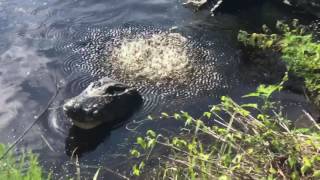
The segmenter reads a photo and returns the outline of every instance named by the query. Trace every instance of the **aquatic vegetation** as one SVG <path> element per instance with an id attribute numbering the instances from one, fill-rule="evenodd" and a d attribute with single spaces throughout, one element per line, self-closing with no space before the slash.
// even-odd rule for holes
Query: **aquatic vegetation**
<path id="1" fill-rule="evenodd" d="M 149 172 L 148 176 L 152 176 L 157 179 L 297 179 L 320 178 L 320 155 L 319 151 L 320 145 L 320 127 L 316 124 L 312 118 L 310 119 L 314 124 L 314 128 L 308 129 L 297 129 L 292 126 L 289 120 L 282 116 L 280 109 L 276 102 L 272 102 L 271 97 L 273 93 L 282 90 L 282 84 L 268 86 L 262 85 L 258 87 L 257 91 L 244 96 L 244 98 L 255 97 L 261 99 L 263 103 L 238 104 L 229 97 L 222 97 L 220 104 L 212 106 L 209 111 L 203 113 L 201 117 L 193 117 L 186 112 L 181 112 L 172 114 L 162 113 L 162 118 L 186 122 L 185 126 L 181 128 L 181 134 L 173 137 L 169 137 L 163 134 L 150 130 L 146 131 L 146 136 L 137 138 L 137 147 L 131 150 L 131 154 L 135 157 L 141 160 L 141 163 L 133 166 L 133 175 L 140 176 L 144 173 Z M 149 170 L 144 172 L 150 161 L 159 166 L 153 167 L 153 174 Z M 164 148 L 166 153 L 157 154 L 156 148 Z"/>
<path id="2" fill-rule="evenodd" d="M 49 173 L 49 176 L 46 176 L 42 168 L 40 167 L 37 156 L 30 152 L 23 152 L 23 154 L 18 156 L 13 154 L 12 152 L 9 152 L 4 158 L 0 160 L 0 179 L 11 180 L 36 180 L 51 179 Z M 1 144 L 0 145 L 0 157 L 4 153 L 6 149 L 5 145 Z"/>
<path id="3" fill-rule="evenodd" d="M 267 26 L 263 26 L 264 33 L 254 33 L 250 34 L 245 31 L 240 31 L 238 37 L 239 41 L 243 43 L 246 46 L 256 47 L 262 49 L 272 49 L 281 53 L 282 59 L 287 65 L 287 69 L 295 74 L 300 77 L 305 78 L 305 85 L 310 94 L 310 96 L 317 105 L 320 105 L 320 76 L 319 72 L 320 66 L 320 43 L 316 41 L 311 32 L 307 31 L 307 27 L 305 26 L 299 25 L 298 21 L 294 20 L 291 25 L 283 23 L 280 20 L 277 24 L 277 29 L 281 32 L 278 34 L 272 34 Z"/>
<path id="4" fill-rule="evenodd" d="M 117 67 L 117 69 L 120 69 L 122 73 L 131 79 L 146 79 L 154 82 L 155 81 L 160 83 L 169 80 L 180 82 L 184 82 L 190 75 L 192 68 L 189 58 L 186 46 L 187 39 L 181 35 L 177 33 L 164 33 L 160 34 L 155 34 L 149 38 L 140 38 L 132 40 L 124 40 L 120 46 L 120 47 L 114 50 L 112 55 L 113 61 Z"/>

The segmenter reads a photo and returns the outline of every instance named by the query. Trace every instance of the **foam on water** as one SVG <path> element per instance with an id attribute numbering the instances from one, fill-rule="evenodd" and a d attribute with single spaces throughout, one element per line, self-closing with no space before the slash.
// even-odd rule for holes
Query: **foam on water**
<path id="1" fill-rule="evenodd" d="M 163 84 L 187 83 L 192 73 L 192 66 L 188 55 L 188 51 L 185 47 L 187 44 L 187 39 L 179 34 L 177 33 L 171 33 L 167 34 L 156 34 L 149 38 L 144 37 L 132 40 L 124 40 L 119 47 L 114 49 L 112 53 L 112 57 L 111 61 L 114 66 L 115 71 L 119 70 L 120 73 L 125 77 L 129 79 L 136 80 L 142 79 L 160 84 L 165 83 Z"/>

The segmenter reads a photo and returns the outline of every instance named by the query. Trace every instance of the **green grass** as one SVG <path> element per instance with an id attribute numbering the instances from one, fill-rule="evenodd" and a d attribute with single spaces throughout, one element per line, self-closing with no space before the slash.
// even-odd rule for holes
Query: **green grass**
<path id="1" fill-rule="evenodd" d="M 18 156 L 12 154 L 14 153 L 10 152 L 3 158 L 5 159 L 0 160 L 0 179 L 3 180 L 37 180 L 50 179 L 50 175 L 48 176 L 45 175 L 43 170 L 39 164 L 37 156 L 30 152 L 25 152 Z M 0 158 L 6 149 L 6 145 L 0 144 Z"/>
<path id="2" fill-rule="evenodd" d="M 282 84 L 268 86 L 262 85 L 258 87 L 257 91 L 244 96 L 243 98 L 259 98 L 264 102 L 261 104 L 252 103 L 246 104 L 239 104 L 235 102 L 230 98 L 226 97 L 221 97 L 221 103 L 213 106 L 200 117 L 192 117 L 186 112 L 181 112 L 172 114 L 162 113 L 161 118 L 176 120 L 185 122 L 185 126 L 181 128 L 180 135 L 173 137 L 168 137 L 152 130 L 148 130 L 145 136 L 137 138 L 137 146 L 131 150 L 131 154 L 141 162 L 133 166 L 133 174 L 139 176 L 144 173 L 145 166 L 151 161 L 158 161 L 158 166 L 154 168 L 154 173 L 150 175 L 154 179 L 260 179 L 320 179 L 320 131 L 319 127 L 312 118 L 310 119 L 314 124 L 314 128 L 306 129 L 296 129 L 281 113 L 281 108 L 277 102 L 273 102 L 271 99 L 273 93 L 282 89 Z M 159 147 L 165 148 L 167 153 L 156 153 Z"/>
<path id="3" fill-rule="evenodd" d="M 52 179 L 51 174 L 52 173 L 46 173 L 43 168 L 39 165 L 38 157 L 33 153 L 30 151 L 22 151 L 22 155 L 14 155 L 11 150 L 9 153 L 1 160 L 0 161 L 0 180 L 48 180 Z M 69 178 L 69 180 L 80 180 L 82 179 L 80 171 L 79 161 L 77 156 L 75 162 L 76 168 L 76 172 L 72 178 Z M 0 158 L 6 152 L 7 148 L 4 144 L 0 144 Z M 101 167 L 99 167 L 96 172 L 92 179 L 95 180 L 99 179 L 99 174 L 101 170 Z"/>
<path id="4" fill-rule="evenodd" d="M 316 41 L 312 34 L 312 31 L 308 31 L 307 27 L 299 24 L 297 20 L 293 20 L 292 24 L 286 24 L 278 20 L 277 26 L 278 34 L 271 33 L 270 29 L 263 25 L 263 33 L 248 33 L 245 31 L 240 31 L 238 37 L 239 41 L 243 43 L 246 47 L 254 47 L 262 49 L 272 49 L 281 53 L 282 59 L 286 64 L 288 71 L 292 72 L 298 76 L 304 78 L 305 85 L 308 91 L 308 94 L 312 100 L 316 105 L 320 106 L 320 43 Z"/>

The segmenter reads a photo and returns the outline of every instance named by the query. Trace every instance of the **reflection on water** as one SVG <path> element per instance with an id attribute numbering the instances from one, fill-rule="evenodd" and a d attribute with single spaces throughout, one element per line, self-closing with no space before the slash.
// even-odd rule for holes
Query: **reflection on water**
<path id="1" fill-rule="evenodd" d="M 50 92 L 47 88 L 49 82 L 43 84 L 41 81 L 48 78 L 48 71 L 46 67 L 46 63 L 49 62 L 48 58 L 37 53 L 34 48 L 26 46 L 23 41 L 19 42 L 13 42 L 19 40 L 13 39 L 11 46 L 0 55 L 0 73 L 1 71 L 0 82 L 1 86 L 0 91 L 1 94 L 0 99 L 0 119 L 1 117 L 0 126 L 0 132 L 6 132 L 10 127 L 15 129 L 22 128 L 29 123 L 26 121 L 21 121 L 13 127 L 11 121 L 18 117 L 23 117 L 21 114 L 21 108 L 30 113 L 24 115 L 24 118 L 31 118 L 35 114 L 39 107 L 36 101 L 39 101 L 39 98 L 44 98 L 45 100 Z M 44 85 L 44 90 L 33 99 L 33 94 L 28 94 L 26 86 L 30 88 L 42 88 Z M 5 142 L 7 137 L 0 136 L 1 140 Z M 36 73 L 39 78 L 32 81 L 29 81 L 34 78 Z M 41 97 L 44 93 L 45 97 Z"/>
<path id="2" fill-rule="evenodd" d="M 199 79 L 195 78 L 194 82 L 204 80 L 216 87 L 220 87 L 210 89 L 190 85 L 189 89 L 159 88 L 145 84 L 130 83 L 137 86 L 142 93 L 145 103 L 142 110 L 129 119 L 128 122 L 143 120 L 147 114 L 184 109 L 196 114 L 207 108 L 208 104 L 216 102 L 218 97 L 223 94 L 238 96 L 251 87 L 246 84 L 241 84 L 237 78 L 238 68 L 237 46 L 234 40 L 235 34 L 240 27 L 251 26 L 261 26 L 261 19 L 271 21 L 280 17 L 292 17 L 277 12 L 277 8 L 266 6 L 257 10 L 248 9 L 237 14 L 228 14 L 218 13 L 214 18 L 205 12 L 195 14 L 181 6 L 179 0 L 80 0 L 53 0 L 49 1 L 39 0 L 0 0 L 0 134 L 0 142 L 13 142 L 34 119 L 46 104 L 54 93 L 57 81 L 62 88 L 48 113 L 31 130 L 20 145 L 31 148 L 34 152 L 39 153 L 41 162 L 47 169 L 52 168 L 55 177 L 65 177 L 74 173 L 74 169 L 68 165 L 70 161 L 69 155 L 76 149 L 75 153 L 81 155 L 80 162 L 86 165 L 100 165 L 121 171 L 130 169 L 128 162 L 128 152 L 136 134 L 127 130 L 124 125 L 111 129 L 110 126 L 100 127 L 94 131 L 83 131 L 71 126 L 70 122 L 62 113 L 61 106 L 65 99 L 78 94 L 91 82 L 102 76 L 112 76 L 112 71 L 108 67 L 108 63 L 102 64 L 106 55 L 106 51 L 116 45 L 123 37 L 141 35 L 147 36 L 156 32 L 171 30 L 183 33 L 198 47 L 206 52 L 197 58 L 203 60 L 199 72 L 204 72 L 207 68 L 220 67 L 216 69 L 225 79 L 216 84 L 211 73 L 204 74 L 209 77 Z M 178 124 L 167 122 L 151 122 L 138 129 L 136 133 L 142 133 L 149 128 L 160 129 L 164 127 L 173 130 L 177 128 Z M 96 169 L 86 171 L 85 177 L 92 177 Z M 191 94 L 197 89 L 202 92 L 198 94 L 196 98 Z M 301 100 L 292 100 L 295 105 Z M 107 177 L 109 172 L 102 172 Z M 208 89 L 207 93 L 201 90 Z"/>

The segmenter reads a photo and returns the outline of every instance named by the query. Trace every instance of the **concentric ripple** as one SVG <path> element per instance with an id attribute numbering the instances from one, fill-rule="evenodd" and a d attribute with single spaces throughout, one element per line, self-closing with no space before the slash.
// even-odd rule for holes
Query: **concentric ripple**
<path id="1" fill-rule="evenodd" d="M 219 50 L 214 43 L 209 41 L 203 32 L 200 37 L 196 37 L 192 34 L 200 34 L 193 32 L 178 32 L 188 39 L 185 48 L 193 50 L 188 55 L 192 62 L 193 68 L 192 76 L 188 79 L 186 84 L 172 83 L 159 83 L 151 81 L 147 79 L 131 79 L 124 76 L 114 65 L 112 58 L 112 54 L 115 48 L 119 47 L 124 40 L 134 40 L 138 38 L 149 38 L 156 34 L 170 33 L 169 31 L 149 26 L 138 26 L 129 24 L 121 27 L 109 28 L 84 28 L 76 33 L 66 41 L 67 43 L 59 48 L 63 55 L 62 62 L 62 71 L 68 74 L 73 73 L 82 73 L 89 74 L 93 79 L 97 79 L 106 76 L 137 88 L 142 95 L 144 100 L 144 104 L 142 109 L 139 114 L 148 114 L 154 112 L 157 107 L 162 104 L 167 104 L 168 102 L 181 101 L 187 102 L 194 98 L 202 96 L 215 96 L 216 92 L 228 88 L 232 81 L 233 75 L 225 70 L 234 65 L 233 57 L 229 57 L 222 53 L 218 52 Z M 90 78 L 82 77 L 75 81 L 69 82 L 68 86 L 72 94 L 79 92 L 85 88 L 90 81 Z"/>

